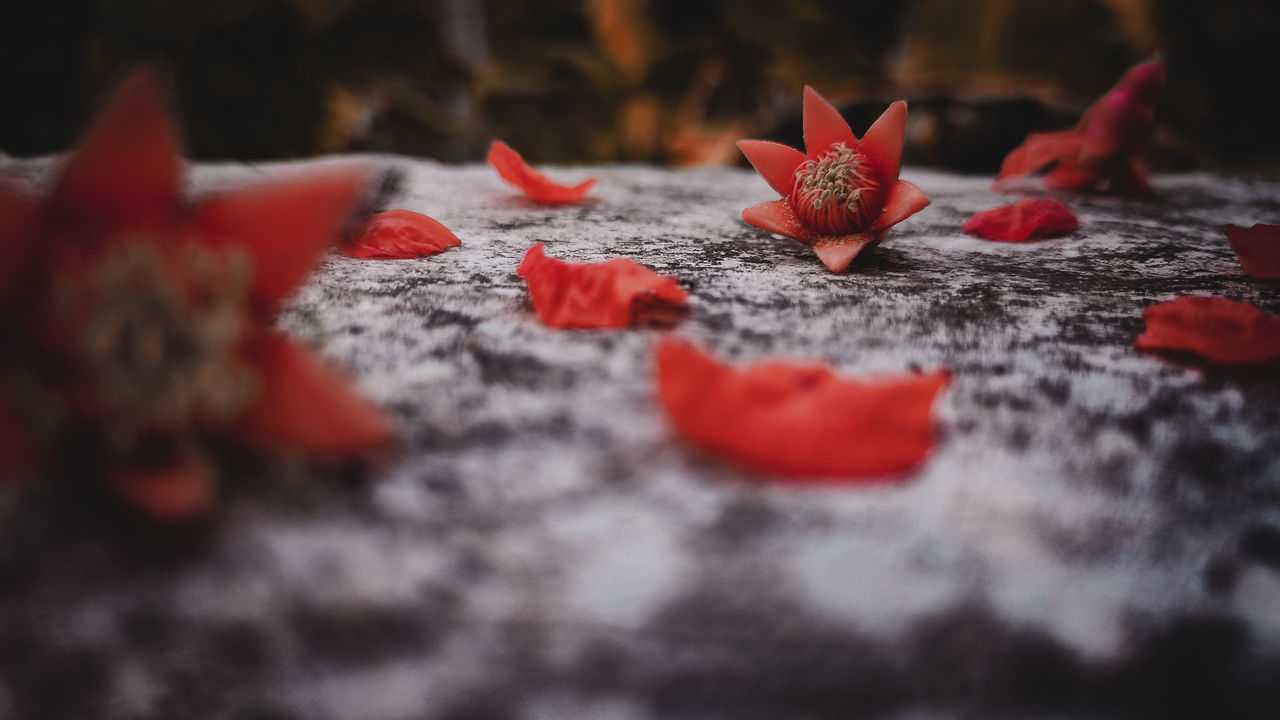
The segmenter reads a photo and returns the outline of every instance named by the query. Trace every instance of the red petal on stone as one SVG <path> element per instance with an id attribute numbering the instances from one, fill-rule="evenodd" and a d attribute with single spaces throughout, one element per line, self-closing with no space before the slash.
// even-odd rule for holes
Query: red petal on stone
<path id="1" fill-rule="evenodd" d="M 898 180 L 890 189 L 880 214 L 870 228 L 872 232 L 884 231 L 920 211 L 930 204 L 930 199 L 920 188 L 909 182 Z"/>
<path id="2" fill-rule="evenodd" d="M 35 198 L 20 190 L 0 181 L 0 307 L 4 307 L 2 300 L 8 293 L 13 279 L 22 271 L 31 248 L 39 218 L 39 203 Z"/>
<path id="3" fill-rule="evenodd" d="M 775 142 L 756 140 L 739 140 L 737 145 L 752 165 L 774 190 L 784 197 L 790 195 L 794 187 L 796 169 L 806 160 L 806 156 L 798 150 Z"/>
<path id="4" fill-rule="evenodd" d="M 123 223 L 159 218 L 168 219 L 176 212 L 180 164 L 178 136 L 161 98 L 157 80 L 149 71 L 139 71 L 127 78 L 105 110 L 86 134 L 63 170 L 54 196 L 56 208 Z"/>
<path id="5" fill-rule="evenodd" d="M 967 220 L 963 226 L 963 230 L 991 240 L 1011 242 L 1020 242 L 1035 238 L 1053 237 L 1070 233 L 1078 227 L 1078 220 L 1068 207 L 1058 201 L 1043 199 L 1025 199 L 1016 203 L 979 212 Z"/>
<path id="6" fill-rule="evenodd" d="M 900 170 L 900 159 L 904 144 L 907 107 L 905 101 L 899 100 L 892 103 L 872 125 L 861 140 L 861 150 L 882 178 L 893 180 L 897 178 Z"/>
<path id="7" fill-rule="evenodd" d="M 1280 317 L 1267 315 L 1253 305 L 1220 297 L 1186 296 L 1148 307 L 1143 311 L 1147 330 L 1134 342 L 1138 350 L 1190 352 L 1218 364 L 1251 364 L 1267 362 L 1280 358 Z"/>
<path id="8" fill-rule="evenodd" d="M 1235 251 L 1244 270 L 1253 277 L 1266 280 L 1280 280 L 1280 224 L 1255 224 L 1250 229 L 1230 224 L 1224 227 L 1231 248 Z"/>
<path id="9" fill-rule="evenodd" d="M 460 240 L 445 226 L 431 217 L 408 210 L 396 209 L 376 214 L 362 222 L 356 240 L 339 248 L 343 254 L 353 257 L 368 259 L 403 259 L 425 257 L 441 252 L 450 247 L 460 245 Z"/>
<path id="10" fill-rule="evenodd" d="M 806 86 L 804 91 L 803 108 L 803 132 L 806 152 L 809 157 L 815 159 L 823 154 L 834 144 L 843 143 L 854 149 L 860 147 L 857 138 L 838 110 L 818 94 L 812 87 Z M 782 194 L 789 194 L 789 188 Z"/>
<path id="11" fill-rule="evenodd" d="M 208 512 L 212 507 L 216 493 L 214 472 L 203 457 L 187 457 L 171 465 L 149 468 L 134 468 L 111 471 L 108 476 L 108 484 L 114 492 L 130 505 L 154 521 L 166 524 L 174 524 L 192 520 Z"/>
<path id="12" fill-rule="evenodd" d="M 542 322 L 550 327 L 569 328 L 611 328 L 626 327 L 644 322 L 667 325 L 684 315 L 688 295 L 680 289 L 675 278 L 662 276 L 630 260 L 620 258 L 601 263 L 574 264 L 547 257 L 539 243 L 531 247 L 516 271 L 526 280 L 534 308 Z"/>
<path id="13" fill-rule="evenodd" d="M 1009 153 L 1004 159 L 997 177 L 997 182 L 1014 179 L 1035 172 L 1064 157 L 1075 157 L 1084 141 L 1081 135 L 1076 129 L 1060 132 L 1030 134 L 1023 143 Z"/>
<path id="14" fill-rule="evenodd" d="M 841 236 L 824 236 L 813 239 L 811 246 L 818 257 L 830 272 L 837 274 L 844 270 L 862 250 L 869 246 L 878 243 L 884 233 L 867 232 L 861 234 Z"/>
<path id="15" fill-rule="evenodd" d="M 488 154 L 487 160 L 497 171 L 502 178 L 522 191 L 529 199 L 541 204 L 554 205 L 571 203 L 582 199 L 596 182 L 593 177 L 575 186 L 560 185 L 528 166 L 520 155 L 502 141 L 494 141 Z"/>
<path id="16" fill-rule="evenodd" d="M 679 434 L 691 444 L 753 470 L 800 478 L 856 479 L 908 470 L 921 462 L 932 447 L 931 408 L 938 393 L 950 381 L 948 372 L 862 380 L 844 379 L 823 365 L 769 362 L 738 369 L 726 366 L 684 342 L 665 337 L 658 346 L 656 360 L 660 401 Z"/>
<path id="17" fill-rule="evenodd" d="M 780 200 L 763 203 L 743 210 L 742 215 L 744 221 L 757 228 L 789 237 L 798 241 L 808 244 L 816 235 L 803 224 L 786 201 Z"/>
<path id="18" fill-rule="evenodd" d="M 389 444 L 393 436 L 392 426 L 379 409 L 355 393 L 344 378 L 309 352 L 278 335 L 270 335 L 259 342 L 253 354 L 263 383 L 261 394 L 253 406 L 230 430 L 247 444 L 270 449 L 300 452 L 315 456 L 334 458 L 377 450 Z"/>
<path id="19" fill-rule="evenodd" d="M 347 216 L 364 178 L 363 173 L 348 172 L 318 176 L 243 189 L 207 200 L 196 211 L 195 219 L 200 238 L 211 246 L 221 248 L 242 248 L 250 254 L 253 272 L 252 303 L 257 312 L 269 312 L 304 279 L 326 247 L 335 241 L 338 230 Z"/>

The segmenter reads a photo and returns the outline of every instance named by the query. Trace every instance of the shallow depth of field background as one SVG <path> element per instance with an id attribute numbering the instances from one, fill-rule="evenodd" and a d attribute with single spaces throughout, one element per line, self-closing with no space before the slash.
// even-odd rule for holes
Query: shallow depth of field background
<path id="1" fill-rule="evenodd" d="M 907 98 L 911 111 L 906 162 L 988 173 L 1028 131 L 1066 127 L 1130 65 L 1161 52 L 1169 61 L 1170 87 L 1161 108 L 1152 165 L 1156 169 L 1272 170 L 1280 167 L 1280 131 L 1269 107 L 1279 67 L 1280 4 L 1245 0 L 1054 0 L 542 0 L 67 0 L 3 3 L 0 18 L 0 150 L 17 156 L 50 153 L 67 148 L 122 74 L 142 59 L 162 68 L 194 158 L 264 159 L 353 151 L 395 152 L 454 161 L 480 160 L 491 137 L 504 138 L 534 162 L 652 162 L 676 165 L 742 162 L 733 142 L 744 136 L 799 141 L 801 87 L 810 83 L 843 109 L 858 133 L 893 99 Z"/>

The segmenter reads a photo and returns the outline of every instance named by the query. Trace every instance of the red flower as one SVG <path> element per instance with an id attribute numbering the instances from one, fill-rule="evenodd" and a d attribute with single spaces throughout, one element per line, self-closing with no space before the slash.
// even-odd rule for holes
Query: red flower
<path id="1" fill-rule="evenodd" d="M 1044 180 L 1047 187 L 1069 191 L 1108 191 L 1122 193 L 1147 194 L 1150 190 L 1145 160 L 1154 128 L 1154 109 L 1165 89 L 1166 67 L 1164 60 L 1156 60 L 1130 69 L 1114 88 L 1088 108 L 1073 129 L 1059 132 L 1033 133 L 1005 158 L 996 181 L 997 188 L 1006 182 L 1057 164 Z"/>
<path id="2" fill-rule="evenodd" d="M 1190 352 L 1218 364 L 1256 364 L 1280 358 L 1280 317 L 1267 315 L 1251 304 L 1233 301 L 1220 297 L 1187 296 L 1151 306 L 1143 310 L 1147 329 L 1135 342 L 1135 347 L 1140 350 Z"/>
<path id="3" fill-rule="evenodd" d="M 394 209 L 375 214 L 360 223 L 354 241 L 341 245 L 340 252 L 351 257 L 367 259 L 403 259 L 425 257 L 441 252 L 450 247 L 460 245 L 460 241 L 446 226 L 426 215 L 403 209 Z"/>
<path id="4" fill-rule="evenodd" d="M 931 407 L 938 392 L 950 382 L 948 372 L 868 380 L 841 379 L 824 365 L 766 362 L 739 369 L 726 366 L 684 342 L 665 337 L 657 348 L 657 367 L 660 401 L 678 432 L 692 444 L 754 470 L 806 478 L 856 478 L 902 471 L 918 465 L 932 445 Z"/>
<path id="5" fill-rule="evenodd" d="M 590 178 L 575 186 L 567 186 L 556 183 L 527 165 L 521 156 L 502 141 L 494 141 L 488 154 L 487 159 L 503 179 L 518 188 L 531 200 L 539 204 L 552 205 L 568 204 L 581 200 L 596 182 L 595 178 Z"/>
<path id="6" fill-rule="evenodd" d="M 355 395 L 335 372 L 270 328 L 270 319 L 282 299 L 305 277 L 346 216 L 364 177 L 357 173 L 337 173 L 223 194 L 191 206 L 180 199 L 178 141 L 151 75 L 141 72 L 128 79 L 63 169 L 51 195 L 42 200 L 0 183 L 0 325 L 7 340 L 0 352 L 0 464 L 78 459 L 142 512 L 160 520 L 179 520 L 206 510 L 212 498 L 218 447 L 231 443 L 268 451 L 338 457 L 384 445 L 392 430 L 379 411 Z"/>
<path id="7" fill-rule="evenodd" d="M 1054 237 L 1070 233 L 1078 227 L 1078 220 L 1067 206 L 1054 200 L 1041 200 L 1025 199 L 1016 203 L 976 213 L 962 227 L 963 231 L 996 241 L 1019 242 L 1041 237 Z"/>
<path id="8" fill-rule="evenodd" d="M 809 244 L 823 263 L 832 273 L 842 272 L 863 248 L 880 243 L 890 227 L 923 209 L 929 202 L 928 195 L 912 184 L 898 179 L 907 110 L 904 101 L 893 102 L 859 141 L 837 110 L 809 87 L 805 87 L 803 125 L 806 153 L 774 142 L 743 139 L 737 144 L 749 161 L 783 200 L 768 202 L 744 210 L 742 215 L 747 224 Z"/>
<path id="9" fill-rule="evenodd" d="M 564 328 L 614 328 L 642 324 L 673 324 L 686 310 L 687 293 L 680 289 L 675 278 L 662 276 L 628 259 L 617 258 L 601 263 L 573 264 L 547 257 L 540 242 L 529 249 L 516 272 L 527 281 L 535 311 L 545 325 Z"/>
<path id="10" fill-rule="evenodd" d="M 1237 254 L 1242 266 L 1248 274 L 1258 279 L 1271 280 L 1280 280 L 1280 225 L 1270 224 L 1255 224 L 1250 229 L 1228 224 L 1224 229 L 1231 247 Z"/>

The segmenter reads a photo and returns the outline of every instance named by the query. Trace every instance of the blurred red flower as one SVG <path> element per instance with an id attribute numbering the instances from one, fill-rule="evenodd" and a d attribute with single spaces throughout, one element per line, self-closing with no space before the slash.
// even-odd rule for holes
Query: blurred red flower
<path id="1" fill-rule="evenodd" d="M 809 87 L 805 88 L 803 115 L 805 153 L 778 143 L 758 140 L 739 140 L 739 148 L 759 173 L 784 199 L 765 203 L 743 210 L 742 217 L 749 225 L 808 244 L 832 273 L 842 272 L 863 249 L 881 242 L 889 228 L 923 209 L 929 202 L 928 196 L 915 185 L 898 179 L 907 112 L 904 101 L 893 102 L 859 141 L 838 111 Z"/>
<path id="2" fill-rule="evenodd" d="M 1086 110 L 1075 127 L 1066 131 L 1032 134 L 1005 157 L 996 180 L 996 187 L 1000 188 L 1013 180 L 1053 165 L 1053 169 L 1045 176 L 1045 184 L 1052 189 L 1081 192 L 1098 191 L 1147 195 L 1151 191 L 1145 161 L 1154 129 L 1154 109 L 1164 90 L 1166 79 L 1166 63 L 1160 59 L 1131 68 L 1113 88 Z"/>
<path id="3" fill-rule="evenodd" d="M 937 394 L 949 383 L 947 371 L 887 378 L 847 379 L 836 376 L 828 366 L 777 361 L 760 363 L 740 369 L 726 366 L 685 342 L 665 337 L 658 346 L 656 361 L 660 401 L 676 429 L 690 443 L 750 469 L 800 478 L 852 479 L 905 471 L 920 463 L 933 445 L 931 410 Z"/>
<path id="4" fill-rule="evenodd" d="M 573 203 L 582 199 L 596 182 L 594 178 L 587 179 L 575 186 L 569 186 L 558 184 L 530 167 L 517 152 L 500 140 L 494 140 L 487 157 L 488 162 L 494 167 L 502 178 L 519 189 L 531 200 L 539 204 L 556 205 Z"/>
<path id="5" fill-rule="evenodd" d="M 1224 227 L 1231 248 L 1235 251 L 1244 270 L 1252 277 L 1267 280 L 1280 280 L 1280 225 L 1272 224 L 1256 224 L 1249 228 L 1229 224 Z"/>
<path id="6" fill-rule="evenodd" d="M 130 77 L 63 167 L 50 196 L 40 199 L 12 185 L 0 183 L 0 322 L 7 340 L 0 352 L 0 470 L 49 468 L 73 456 L 81 460 L 79 467 L 102 477 L 120 496 L 154 519 L 168 521 L 193 517 L 211 507 L 220 448 L 229 445 L 331 458 L 363 452 L 388 442 L 392 428 L 376 408 L 355 395 L 337 373 L 270 328 L 272 313 L 332 242 L 364 179 L 360 172 L 333 173 L 226 193 L 190 205 L 180 198 L 179 142 L 151 74 L 142 71 Z"/>
<path id="7" fill-rule="evenodd" d="M 534 308 L 542 322 L 550 327 L 571 328 L 615 328 L 641 324 L 671 325 L 686 313 L 687 294 L 680 289 L 675 278 L 660 275 L 628 259 L 617 258 L 601 263 L 568 263 L 545 256 L 542 243 L 530 247 L 516 272 L 526 280 Z"/>
<path id="8" fill-rule="evenodd" d="M 424 214 L 402 209 L 394 209 L 375 214 L 361 221 L 355 231 L 353 240 L 342 244 L 339 249 L 342 254 L 363 259 L 409 259 L 429 256 L 461 244 L 456 235 L 441 223 Z"/>
<path id="9" fill-rule="evenodd" d="M 1078 227 L 1078 220 L 1067 206 L 1057 201 L 1045 199 L 1025 199 L 1016 203 L 978 212 L 964 223 L 962 230 L 991 240 L 1011 242 L 1022 242 L 1033 238 L 1054 237 L 1070 233 Z"/>
<path id="10" fill-rule="evenodd" d="M 1136 339 L 1135 346 L 1138 350 L 1184 352 L 1193 353 L 1217 364 L 1252 364 L 1268 362 L 1280 358 L 1280 317 L 1267 315 L 1253 305 L 1214 296 L 1183 296 L 1144 309 L 1145 332 Z"/>

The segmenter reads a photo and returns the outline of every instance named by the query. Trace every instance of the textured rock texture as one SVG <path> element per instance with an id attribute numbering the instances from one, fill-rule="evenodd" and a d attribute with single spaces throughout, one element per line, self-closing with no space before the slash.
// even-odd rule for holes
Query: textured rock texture
<path id="1" fill-rule="evenodd" d="M 376 262 L 331 256 L 280 317 L 280 324 L 342 366 L 401 423 L 405 445 L 369 482 L 238 493 L 206 535 L 162 539 L 90 523 L 9 548 L 0 609 L 0 718 L 538 719 L 543 720 L 933 718 L 1278 718 L 1280 713 L 1280 382 L 1276 368 L 1221 372 L 1132 350 L 1143 306 L 1185 293 L 1222 294 L 1280 313 L 1280 286 L 1249 280 L 1228 247 L 1220 226 L 1280 219 L 1280 182 L 1193 175 L 1158 177 L 1156 199 L 1070 198 L 1082 228 L 1069 237 L 1020 245 L 985 242 L 958 231 L 970 213 L 1010 201 L 987 190 L 990 180 L 908 169 L 902 176 L 930 192 L 934 205 L 901 225 L 842 276 L 829 275 L 805 247 L 743 225 L 739 209 L 773 197 L 764 182 L 748 171 L 601 167 L 593 202 L 558 209 L 530 206 L 486 168 L 377 157 L 362 160 L 404 172 L 403 191 L 388 204 L 431 214 L 454 230 L 464 244 L 430 259 Z M 651 350 L 661 330 L 557 331 L 537 324 L 515 268 L 527 247 L 541 240 L 551 256 L 582 262 L 624 256 L 681 279 L 692 295 L 692 314 L 674 331 L 739 362 L 774 355 L 824 359 L 851 373 L 950 367 L 955 380 L 940 402 L 938 451 L 904 482 L 812 488 L 770 482 L 682 446 L 653 401 Z M 201 165 L 193 184 L 206 189 L 306 167 Z M 70 524 L 9 494 L 3 501 L 9 526 Z M 566 168 L 550 174 L 568 182 L 589 172 Z M 38 176 L 42 167 L 9 162 L 11 170 Z"/>

